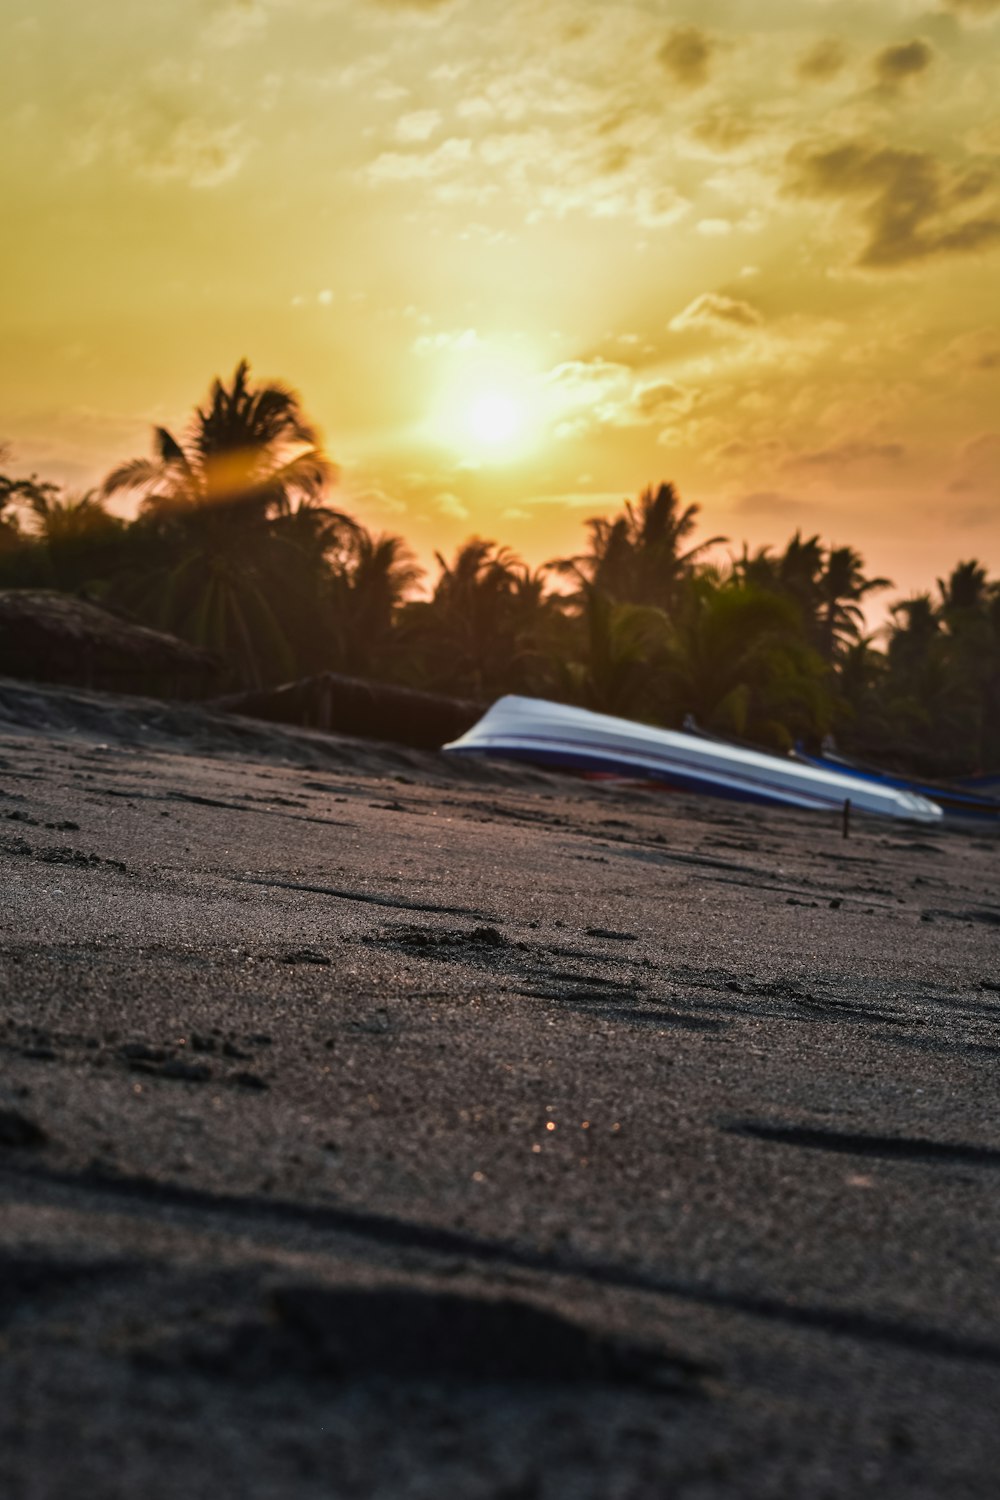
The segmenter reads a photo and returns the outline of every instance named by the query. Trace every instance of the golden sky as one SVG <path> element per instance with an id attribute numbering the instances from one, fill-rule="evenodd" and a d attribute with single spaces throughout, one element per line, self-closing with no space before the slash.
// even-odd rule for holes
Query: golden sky
<path id="1" fill-rule="evenodd" d="M 872 572 L 889 573 L 902 589 L 926 585 L 962 556 L 1000 566 L 1000 0 L 510 0 L 174 0 L 166 7 L 125 0 L 5 0 L 0 70 L 4 236 L 0 282 L 0 435 L 14 450 L 8 468 L 88 487 L 119 460 L 148 452 L 150 423 L 180 428 L 212 378 L 246 354 L 256 375 L 294 384 L 343 471 L 339 501 L 374 529 L 402 532 L 422 551 L 451 549 L 472 531 L 509 542 L 534 562 L 579 548 L 584 520 L 663 478 L 703 508 L 704 529 L 753 543 L 783 542 L 795 527 L 862 548 Z"/>

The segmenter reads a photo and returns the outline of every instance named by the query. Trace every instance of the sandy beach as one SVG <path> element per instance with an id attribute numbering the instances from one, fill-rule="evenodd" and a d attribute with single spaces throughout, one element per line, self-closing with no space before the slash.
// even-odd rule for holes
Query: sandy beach
<path id="1" fill-rule="evenodd" d="M 1000 1455 L 1000 1348 L 997 1066 L 1000 1061 L 1000 839 L 981 830 L 858 820 L 845 842 L 838 819 L 604 787 L 221 717 L 201 709 L 0 681 L 0 1194 L 0 1493 L 11 1499 L 258 1500 L 660 1500 L 665 1497 L 995 1496 Z"/>

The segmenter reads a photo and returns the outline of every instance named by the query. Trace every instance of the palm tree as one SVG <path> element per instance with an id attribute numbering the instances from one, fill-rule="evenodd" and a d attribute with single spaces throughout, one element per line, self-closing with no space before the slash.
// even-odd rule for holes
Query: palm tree
<path id="1" fill-rule="evenodd" d="M 978 610 L 986 605 L 988 598 L 987 570 L 974 559 L 957 565 L 946 580 L 938 579 L 938 588 L 941 600 L 941 607 L 947 616 L 957 611 Z"/>
<path id="2" fill-rule="evenodd" d="M 532 689 L 546 672 L 547 630 L 560 611 L 560 601 L 546 592 L 544 569 L 532 572 L 510 548 L 474 536 L 461 547 L 450 564 L 441 554 L 434 554 L 441 571 L 431 599 L 406 605 L 401 623 L 401 637 L 413 669 L 428 687 L 485 700 L 507 691 Z"/>
<path id="3" fill-rule="evenodd" d="M 27 507 L 33 521 L 33 533 L 44 550 L 51 581 L 57 588 L 65 590 L 78 589 L 102 593 L 123 563 L 121 544 L 126 523 L 108 513 L 102 496 L 93 490 L 78 497 L 63 496 L 54 485 L 36 485 L 27 497 Z"/>
<path id="4" fill-rule="evenodd" d="M 705 550 L 726 540 L 716 536 L 692 546 L 685 546 L 696 528 L 700 507 L 694 503 L 682 508 L 674 485 L 662 482 L 656 489 L 646 488 L 635 505 L 625 500 L 623 512 L 613 519 L 593 518 L 586 523 L 591 545 L 586 553 L 552 563 L 553 569 L 576 578 L 582 585 L 593 587 L 619 602 L 651 606 L 670 611 L 675 604 L 681 581 L 690 575 L 696 558 Z M 582 591 L 576 596 L 582 604 L 586 595 Z"/>
<path id="5" fill-rule="evenodd" d="M 747 585 L 780 595 L 794 602 L 800 612 L 802 627 L 808 639 L 828 662 L 834 662 L 845 647 L 859 638 L 864 618 L 862 602 L 868 593 L 891 586 L 889 579 L 865 577 L 861 554 L 849 547 L 824 548 L 818 534 L 805 539 L 798 530 L 778 557 L 766 546 L 751 555 L 745 547 L 742 556 L 733 563 L 734 575 Z"/>
<path id="6" fill-rule="evenodd" d="M 946 651 L 952 682 L 953 715 L 962 738 L 977 766 L 989 764 L 1000 754 L 1000 589 L 989 583 L 986 568 L 973 559 L 958 564 L 945 581 L 937 581 L 941 604 L 940 613 L 947 635 Z"/>
<path id="7" fill-rule="evenodd" d="M 661 706 L 659 675 L 670 627 L 666 614 L 655 606 L 619 603 L 595 586 L 585 585 L 579 624 L 582 628 L 581 659 L 559 662 L 555 674 L 555 689 L 558 696 L 599 712 L 656 722 Z"/>
<path id="8" fill-rule="evenodd" d="M 20 525 L 17 507 L 32 508 L 58 496 L 59 490 L 57 485 L 39 481 L 37 476 L 16 479 L 5 473 L 0 473 L 0 551 L 9 552 L 17 548 L 24 540 L 24 534 Z M 0 444 L 0 462 L 6 462 L 10 455 L 8 445 Z"/>
<path id="9" fill-rule="evenodd" d="M 216 378 L 204 407 L 197 408 L 183 443 L 162 426 L 154 429 L 154 458 L 127 461 L 107 476 L 102 493 L 137 492 L 142 496 L 137 550 L 147 563 L 132 602 L 143 600 L 157 622 L 234 661 L 243 680 L 257 687 L 265 678 L 292 674 L 297 664 L 287 620 L 304 598 L 318 595 L 325 554 L 352 523 L 322 502 L 334 469 L 319 448 L 315 428 L 305 419 L 297 393 L 278 382 L 252 386 L 246 360 L 239 362 L 228 387 Z"/>
<path id="10" fill-rule="evenodd" d="M 817 583 L 819 598 L 819 649 L 826 660 L 831 663 L 845 646 L 860 639 L 864 620 L 863 599 L 872 592 L 891 587 L 891 580 L 882 577 L 866 578 L 863 572 L 863 559 L 860 553 L 848 546 L 827 549 Z"/>
<path id="11" fill-rule="evenodd" d="M 673 625 L 663 670 L 666 717 L 675 724 L 691 713 L 704 726 L 778 748 L 787 748 L 800 736 L 820 737 L 830 726 L 834 707 L 829 669 L 803 636 L 799 612 L 791 600 L 753 585 L 721 580 L 705 573 L 690 592 L 686 609 Z"/>
<path id="12" fill-rule="evenodd" d="M 386 534 L 375 536 L 361 525 L 355 525 L 337 559 L 330 587 L 339 662 L 344 671 L 360 675 L 394 675 L 398 653 L 394 639 L 396 620 L 401 605 L 424 574 L 403 538 Z"/>
<path id="13" fill-rule="evenodd" d="M 892 605 L 890 611 L 889 655 L 890 663 L 914 667 L 926 659 L 939 635 L 941 624 L 940 615 L 930 595 L 924 592 Z"/>
<path id="14" fill-rule="evenodd" d="M 766 545 L 751 556 L 744 545 L 743 556 L 734 563 L 734 573 L 744 584 L 791 600 L 799 610 L 802 628 L 811 641 L 818 645 L 821 635 L 820 619 L 823 607 L 822 577 L 824 568 L 823 548 L 818 534 L 804 540 L 800 531 L 796 531 L 780 555 L 776 557 Z"/>
<path id="15" fill-rule="evenodd" d="M 928 592 L 894 604 L 890 611 L 886 695 L 892 733 L 891 754 L 895 761 L 917 766 L 929 774 L 958 768 L 963 758 L 971 765 L 976 759 L 981 726 L 977 710 L 979 694 L 946 621 L 943 612 Z"/>
<path id="16" fill-rule="evenodd" d="M 15 480 L 6 475 L 0 474 L 0 552 L 7 552 L 16 548 L 20 537 L 20 529 L 16 512 L 11 502 L 18 498 L 22 481 Z"/>
<path id="17" fill-rule="evenodd" d="M 205 407 L 196 409 L 184 446 L 165 427 L 154 428 L 154 459 L 132 459 L 111 472 L 103 486 L 105 496 L 121 490 L 140 491 L 146 508 L 164 515 L 219 509 L 240 520 L 269 518 L 292 511 L 294 500 L 307 505 L 319 503 L 334 470 L 319 448 L 317 433 L 303 415 L 298 394 L 276 381 L 255 387 L 249 384 L 249 364 L 243 359 L 237 366 L 229 388 L 216 378 Z"/>

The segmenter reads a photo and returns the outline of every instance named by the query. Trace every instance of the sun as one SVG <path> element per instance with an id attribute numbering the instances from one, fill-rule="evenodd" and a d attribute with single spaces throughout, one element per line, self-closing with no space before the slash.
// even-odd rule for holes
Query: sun
<path id="1" fill-rule="evenodd" d="M 441 357 L 439 373 L 424 395 L 427 402 L 424 431 L 433 443 L 449 450 L 462 465 L 471 468 L 493 468 L 524 463 L 536 449 L 543 437 L 543 418 L 539 400 L 538 359 L 521 350 L 510 350 L 478 339 L 467 347 L 450 349 Z"/>
<path id="2" fill-rule="evenodd" d="M 472 398 L 468 405 L 465 416 L 469 433 L 476 442 L 488 446 L 510 443 L 518 438 L 524 426 L 524 414 L 516 398 L 510 393 L 498 390 L 480 392 Z"/>

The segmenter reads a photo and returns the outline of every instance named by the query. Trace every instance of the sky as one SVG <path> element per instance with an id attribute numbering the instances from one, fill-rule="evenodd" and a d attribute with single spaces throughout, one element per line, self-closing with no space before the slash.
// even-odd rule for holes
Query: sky
<path id="1" fill-rule="evenodd" d="M 868 566 L 908 593 L 973 555 L 1000 573 L 1000 0 L 508 0 L 178 0 L 157 8 L 134 0 L 3 0 L 0 58 L 0 170 L 6 231 L 0 254 L 0 432 L 9 473 L 36 472 L 81 493 L 121 460 L 149 453 L 153 423 L 180 432 L 211 381 L 248 357 L 255 377 L 291 383 L 341 471 L 336 502 L 374 530 L 404 534 L 425 560 L 475 534 L 509 543 L 532 563 L 581 550 L 584 522 L 665 479 L 700 509 L 702 533 L 728 536 L 730 549 L 783 544 L 795 529 L 862 550 Z"/>

